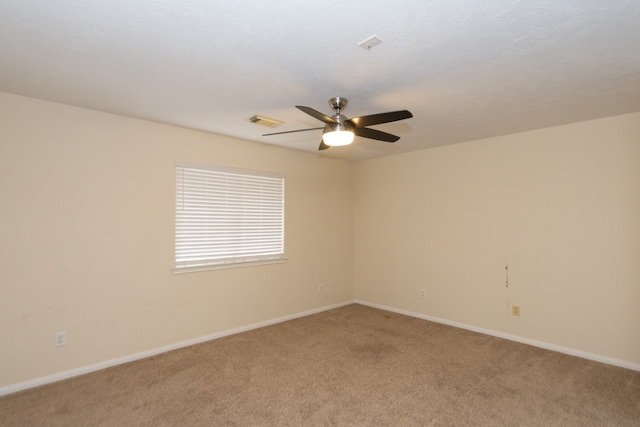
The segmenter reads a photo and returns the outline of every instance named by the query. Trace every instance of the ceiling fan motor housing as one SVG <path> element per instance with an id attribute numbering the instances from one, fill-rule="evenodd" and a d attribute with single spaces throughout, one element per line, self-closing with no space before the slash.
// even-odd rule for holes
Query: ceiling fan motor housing
<path id="1" fill-rule="evenodd" d="M 323 134 L 329 132 L 335 132 L 346 131 L 353 132 L 354 126 L 347 122 L 347 117 L 338 113 L 337 113 L 330 117 L 336 121 L 336 123 L 326 123 L 324 129 Z"/>

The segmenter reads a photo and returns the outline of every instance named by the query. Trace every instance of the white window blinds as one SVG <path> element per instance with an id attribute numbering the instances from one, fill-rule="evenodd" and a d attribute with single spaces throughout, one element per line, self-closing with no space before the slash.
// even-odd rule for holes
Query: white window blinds
<path id="1" fill-rule="evenodd" d="M 176 162 L 176 189 L 175 272 L 284 261 L 284 177 L 277 174 L 215 166 L 202 166 Z"/>

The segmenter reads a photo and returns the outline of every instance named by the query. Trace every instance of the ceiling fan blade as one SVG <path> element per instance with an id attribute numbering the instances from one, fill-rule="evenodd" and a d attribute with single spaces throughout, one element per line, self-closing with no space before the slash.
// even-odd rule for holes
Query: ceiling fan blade
<path id="1" fill-rule="evenodd" d="M 347 120 L 347 123 L 351 124 L 357 128 L 391 122 L 407 119 L 413 117 L 412 113 L 407 110 L 401 110 L 397 111 L 376 114 L 358 117 Z"/>
<path id="2" fill-rule="evenodd" d="M 324 150 L 330 148 L 330 146 L 326 144 L 325 144 L 323 140 L 322 139 L 318 150 Z"/>
<path id="3" fill-rule="evenodd" d="M 337 124 L 338 122 L 332 118 L 312 108 L 303 106 L 296 106 L 296 108 L 297 108 L 304 112 L 321 121 L 325 123 L 333 124 Z"/>
<path id="4" fill-rule="evenodd" d="M 362 137 L 377 140 L 388 142 L 394 142 L 400 139 L 400 137 L 392 134 L 373 129 L 358 127 L 353 129 L 354 134 Z"/>
<path id="5" fill-rule="evenodd" d="M 261 136 L 267 136 L 285 134 L 299 132 L 303 132 L 307 131 L 324 129 L 324 127 L 320 127 L 316 128 L 312 128 L 296 130 L 287 131 L 272 133 L 264 134 Z"/>

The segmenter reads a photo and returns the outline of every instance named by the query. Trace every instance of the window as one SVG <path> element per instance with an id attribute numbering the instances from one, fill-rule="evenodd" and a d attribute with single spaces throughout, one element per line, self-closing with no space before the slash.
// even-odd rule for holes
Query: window
<path id="1" fill-rule="evenodd" d="M 284 262 L 284 177 L 278 174 L 214 166 L 202 166 L 184 163 L 176 163 L 175 273 L 181 272 L 280 262 Z"/>

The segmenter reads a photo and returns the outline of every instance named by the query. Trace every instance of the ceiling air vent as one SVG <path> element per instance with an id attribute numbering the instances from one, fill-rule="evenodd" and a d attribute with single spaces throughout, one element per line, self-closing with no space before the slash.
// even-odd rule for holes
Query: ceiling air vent
<path id="1" fill-rule="evenodd" d="M 257 115 L 253 115 L 249 120 L 250 122 L 265 126 L 274 128 L 279 126 L 283 124 L 284 122 L 282 121 L 266 117 Z"/>
<path id="2" fill-rule="evenodd" d="M 374 47 L 382 43 L 383 40 L 376 35 L 374 35 L 361 42 L 357 44 L 359 45 L 359 46 L 369 51 Z"/>

